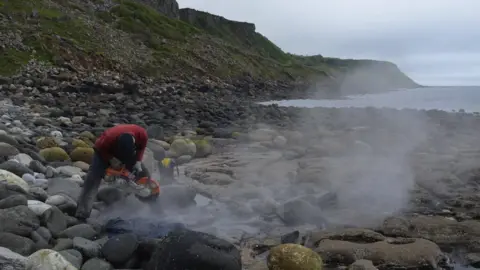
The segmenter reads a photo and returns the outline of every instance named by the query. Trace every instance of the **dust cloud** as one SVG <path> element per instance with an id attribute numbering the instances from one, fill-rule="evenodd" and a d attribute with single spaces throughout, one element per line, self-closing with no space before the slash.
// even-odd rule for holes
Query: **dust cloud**
<path id="1" fill-rule="evenodd" d="M 214 234 L 227 239 L 239 240 L 247 235 L 266 235 L 289 232 L 294 228 L 312 228 L 336 226 L 377 226 L 383 219 L 408 207 L 411 191 L 415 186 L 415 175 L 412 169 L 413 162 L 412 153 L 426 141 L 431 127 L 427 117 L 421 111 L 365 108 L 315 108 L 311 109 L 291 108 L 279 108 L 283 110 L 291 110 L 297 117 L 290 126 L 280 129 L 264 124 L 256 124 L 257 129 L 246 136 L 248 143 L 209 157 L 204 161 L 193 161 L 182 168 L 181 183 L 197 190 L 208 189 L 213 199 L 201 198 L 207 203 L 180 209 L 169 206 L 169 202 L 164 200 L 161 205 L 146 206 L 139 202 L 123 203 L 102 214 L 102 219 L 120 216 L 127 218 L 143 217 L 164 222 L 181 222 L 189 228 Z M 233 183 L 221 186 L 205 185 L 184 175 L 185 169 L 192 166 L 198 168 L 227 168 L 235 172 Z M 363 72 L 355 72 L 355 79 L 363 85 L 373 85 L 374 76 L 358 77 Z M 347 85 L 339 85 L 343 92 L 353 92 L 351 81 L 346 77 Z M 324 88 L 310 90 L 311 97 L 325 96 Z M 156 174 L 154 157 L 149 157 L 147 166 Z"/>

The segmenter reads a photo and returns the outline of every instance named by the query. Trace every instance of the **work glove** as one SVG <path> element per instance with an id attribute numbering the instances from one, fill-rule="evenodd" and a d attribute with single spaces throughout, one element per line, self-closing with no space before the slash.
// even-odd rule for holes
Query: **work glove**
<path id="1" fill-rule="evenodd" d="M 134 166 L 133 171 L 133 172 L 136 176 L 137 174 L 142 172 L 143 171 L 142 168 L 142 163 L 139 161 L 137 161 Z"/>

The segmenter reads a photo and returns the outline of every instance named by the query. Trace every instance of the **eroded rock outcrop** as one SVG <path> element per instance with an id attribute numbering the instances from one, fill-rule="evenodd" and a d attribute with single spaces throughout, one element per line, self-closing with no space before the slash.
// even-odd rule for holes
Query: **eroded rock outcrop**
<path id="1" fill-rule="evenodd" d="M 178 19 L 179 17 L 179 5 L 177 1 L 175 0 L 135 0 L 141 3 L 146 4 L 152 7 L 159 12 L 167 16 L 168 17 Z"/>

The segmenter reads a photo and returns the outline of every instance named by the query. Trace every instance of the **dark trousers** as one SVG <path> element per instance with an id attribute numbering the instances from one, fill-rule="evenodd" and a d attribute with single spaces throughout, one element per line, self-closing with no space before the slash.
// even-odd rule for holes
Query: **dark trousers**
<path id="1" fill-rule="evenodd" d="M 89 217 L 102 179 L 105 177 L 106 170 L 109 166 L 109 161 L 105 161 L 96 151 L 93 156 L 92 162 L 90 166 L 80 195 L 77 204 L 77 208 L 75 216 L 80 219 L 85 219 Z M 142 172 L 136 177 L 150 177 L 150 174 L 144 164 L 142 162 Z"/>

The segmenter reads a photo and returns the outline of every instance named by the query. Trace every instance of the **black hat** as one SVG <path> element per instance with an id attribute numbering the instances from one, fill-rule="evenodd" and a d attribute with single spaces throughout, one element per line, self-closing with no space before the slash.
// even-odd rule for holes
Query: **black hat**
<path id="1" fill-rule="evenodd" d="M 117 139 L 116 148 L 116 154 L 118 159 L 123 163 L 128 166 L 132 166 L 135 162 L 136 158 L 135 159 L 136 153 L 135 139 L 133 135 L 128 133 L 122 133 Z"/>

